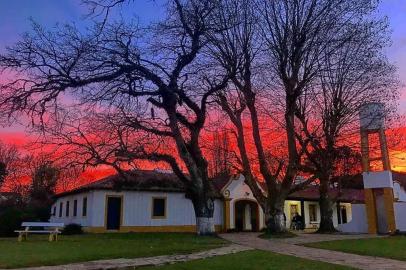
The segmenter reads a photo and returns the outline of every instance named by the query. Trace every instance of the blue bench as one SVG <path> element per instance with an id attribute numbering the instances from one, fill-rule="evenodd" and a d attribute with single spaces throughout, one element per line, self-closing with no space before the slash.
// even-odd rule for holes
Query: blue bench
<path id="1" fill-rule="evenodd" d="M 15 232 L 19 233 L 18 240 L 20 242 L 24 240 L 27 240 L 28 236 L 28 234 L 49 234 L 49 240 L 50 242 L 55 241 L 57 241 L 58 237 L 57 236 L 61 233 L 60 229 L 64 228 L 64 223 L 57 223 L 37 222 L 23 222 L 20 227 L 24 227 L 24 230 L 16 230 Z M 44 228 L 41 230 L 33 230 L 30 228 L 40 228 L 38 227 Z"/>

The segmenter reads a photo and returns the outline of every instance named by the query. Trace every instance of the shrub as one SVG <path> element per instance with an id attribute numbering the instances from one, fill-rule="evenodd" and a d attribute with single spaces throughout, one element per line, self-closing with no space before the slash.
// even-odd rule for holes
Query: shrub
<path id="1" fill-rule="evenodd" d="M 83 233 L 82 226 L 78 224 L 73 223 L 71 224 L 66 225 L 62 231 L 62 234 L 65 235 L 74 235 L 81 234 Z"/>
<path id="2" fill-rule="evenodd" d="M 50 217 L 50 207 L 44 206 L 30 205 L 23 208 L 24 216 L 23 215 L 24 221 L 41 222 L 48 222 Z"/>
<path id="3" fill-rule="evenodd" d="M 15 230 L 19 229 L 23 220 L 23 215 L 22 211 L 14 207 L 11 207 L 6 209 L 2 209 L 2 211 L 0 211 L 0 236 L 3 237 L 9 237 L 16 236 Z"/>

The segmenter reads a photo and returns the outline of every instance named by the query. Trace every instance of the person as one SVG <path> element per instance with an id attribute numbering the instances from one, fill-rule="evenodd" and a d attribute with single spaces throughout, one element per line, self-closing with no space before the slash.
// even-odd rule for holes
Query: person
<path id="1" fill-rule="evenodd" d="M 301 230 L 302 228 L 303 223 L 302 221 L 302 217 L 298 214 L 300 213 L 295 213 L 292 219 L 292 224 L 291 226 L 293 230 Z"/>
<path id="2" fill-rule="evenodd" d="M 297 226 L 297 230 L 303 230 L 303 226 L 304 226 L 303 222 L 303 218 L 298 212 L 296 216 L 297 221 L 296 222 Z"/>

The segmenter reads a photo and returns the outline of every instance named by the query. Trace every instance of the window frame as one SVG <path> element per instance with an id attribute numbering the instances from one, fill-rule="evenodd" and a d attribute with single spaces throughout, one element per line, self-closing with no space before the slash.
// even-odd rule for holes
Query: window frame
<path id="1" fill-rule="evenodd" d="M 59 210 L 58 217 L 61 218 L 62 218 L 63 212 L 63 204 L 62 200 L 59 204 Z"/>
<path id="2" fill-rule="evenodd" d="M 167 197 L 159 196 L 161 197 L 152 197 L 151 202 L 151 218 L 154 219 L 166 219 L 167 217 Z M 155 216 L 154 213 L 155 200 L 164 200 L 164 215 L 162 216 Z"/>
<path id="3" fill-rule="evenodd" d="M 82 217 L 86 217 L 87 216 L 87 212 L 88 208 L 87 210 L 88 206 L 87 208 L 88 200 L 86 196 L 82 198 Z"/>
<path id="4" fill-rule="evenodd" d="M 77 217 L 77 209 L 78 203 L 77 199 L 74 199 L 73 204 L 73 217 Z"/>
<path id="5" fill-rule="evenodd" d="M 348 222 L 348 215 L 347 206 L 345 205 L 339 205 L 339 209 L 340 213 L 339 212 L 340 218 L 340 224 L 347 224 Z M 346 213 L 345 218 L 346 222 L 343 222 L 344 220 L 343 210 L 345 210 L 345 215 Z"/>
<path id="6" fill-rule="evenodd" d="M 308 209 L 309 207 L 309 222 L 312 223 L 317 223 L 318 221 L 317 206 L 316 204 L 309 204 Z M 314 218 L 316 219 L 312 220 L 312 218 L 311 211 L 311 207 L 314 207 Z"/>
<path id="7" fill-rule="evenodd" d="M 66 201 L 65 212 L 65 216 L 68 217 L 69 217 L 70 211 L 70 201 L 68 201 L 70 200 Z"/>

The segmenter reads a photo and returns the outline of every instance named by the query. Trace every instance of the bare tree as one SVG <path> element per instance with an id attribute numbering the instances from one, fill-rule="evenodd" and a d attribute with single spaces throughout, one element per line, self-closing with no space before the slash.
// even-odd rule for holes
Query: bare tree
<path id="1" fill-rule="evenodd" d="M 362 188 L 357 181 L 356 177 L 359 176 L 362 171 L 361 162 L 362 159 L 360 151 L 358 149 L 348 146 L 339 146 L 337 150 L 337 156 L 335 161 L 333 175 L 332 186 L 340 191 L 343 189 L 350 187 Z M 334 198 L 335 201 L 338 198 Z"/>
<path id="2" fill-rule="evenodd" d="M 53 165 L 51 161 L 40 159 L 38 161 L 37 159 L 33 168 L 32 181 L 30 189 L 29 194 L 31 200 L 41 203 L 43 205 L 50 205 L 52 201 L 52 196 L 55 195 L 60 171 Z"/>
<path id="3" fill-rule="evenodd" d="M 314 82 L 321 67 L 321 55 L 332 48 L 333 44 L 339 47 L 340 41 L 335 36 L 335 30 L 347 24 L 363 10 L 363 5 L 370 1 L 353 1 L 347 0 L 325 1 L 302 0 L 286 1 L 246 1 L 236 3 L 232 1 L 227 2 L 227 8 L 222 10 L 226 13 L 218 19 L 220 24 L 225 25 L 227 32 L 212 38 L 216 40 L 213 52 L 224 69 L 236 73 L 232 80 L 236 90 L 233 94 L 228 93 L 219 95 L 219 103 L 235 126 L 243 170 L 246 180 L 265 213 L 268 229 L 272 232 L 282 232 L 286 230 L 284 219 L 284 201 L 290 193 L 303 187 L 313 181 L 313 177 L 295 187 L 294 181 L 301 169 L 304 152 L 307 146 L 307 139 L 301 145 L 297 137 L 299 123 L 296 118 L 298 103 L 306 88 Z M 260 121 L 261 110 L 271 112 L 271 117 L 282 126 L 286 137 L 287 159 L 279 158 L 277 152 L 265 148 L 261 132 L 264 128 L 264 122 Z M 258 186 L 247 146 L 247 136 L 244 132 L 243 119 L 245 111 L 247 111 L 260 172 L 260 177 L 265 181 L 268 194 L 264 194 Z M 259 84 L 265 77 L 267 85 Z"/>
<path id="4" fill-rule="evenodd" d="M 105 21 L 88 34 L 83 34 L 70 25 L 51 33 L 34 24 L 34 33 L 25 35 L 23 39 L 8 50 L 8 54 L 0 56 L 0 67 L 22 73 L 15 81 L 1 85 L 2 94 L 1 105 L 3 112 L 9 113 L 24 112 L 30 114 L 35 121 L 39 119 L 42 124 L 49 123 L 50 118 L 57 119 L 55 127 L 65 132 L 64 138 L 71 140 L 75 147 L 84 146 L 84 151 L 90 152 L 92 159 L 86 161 L 101 164 L 111 164 L 122 173 L 119 163 L 143 160 L 167 163 L 185 186 L 187 195 L 194 205 L 198 234 L 214 233 L 213 215 L 215 195 L 208 178 L 207 162 L 200 148 L 200 136 L 206 120 L 207 104 L 212 94 L 227 86 L 228 77 L 211 71 L 201 53 L 207 42 L 206 35 L 211 31 L 216 31 L 217 27 L 213 24 L 212 15 L 217 3 L 210 0 L 199 1 L 195 0 L 186 1 L 174 0 L 168 2 L 167 18 L 161 23 L 142 29 L 136 25 L 124 22 L 109 23 Z M 85 134 L 80 124 L 87 123 L 88 130 L 92 128 L 88 118 L 74 124 L 79 124 L 74 131 L 57 124 L 66 122 L 59 117 L 60 102 L 64 95 L 74 99 L 73 103 L 80 104 L 106 123 L 103 134 Z M 155 139 L 174 147 L 168 151 L 162 151 L 153 144 Z M 106 144 L 98 144 L 96 149 L 92 141 L 95 137 L 102 139 Z M 81 139 L 80 143 L 69 138 L 69 132 L 73 132 Z M 120 136 L 99 138 L 110 133 Z M 153 139 L 145 144 L 139 144 L 137 140 L 147 142 L 148 138 Z M 103 147 L 103 155 L 97 153 Z M 102 121 L 98 121 L 94 126 L 101 125 Z M 50 128 L 45 125 L 43 131 Z M 64 132 L 57 132 L 60 136 Z"/>
<path id="5" fill-rule="evenodd" d="M 307 168 L 307 172 L 313 173 L 319 180 L 321 220 L 319 232 L 330 232 L 335 231 L 333 223 L 333 206 L 336 199 L 331 197 L 329 190 L 333 178 L 337 179 L 337 172 L 340 161 L 343 157 L 343 145 L 356 148 L 356 144 L 359 131 L 359 123 L 358 116 L 359 108 L 364 104 L 370 102 L 385 102 L 388 110 L 395 110 L 394 105 L 398 97 L 397 84 L 394 66 L 389 63 L 383 53 L 383 49 L 387 46 L 390 39 L 388 33 L 388 26 L 385 20 L 372 18 L 368 14 L 376 9 L 376 5 L 372 4 L 365 7 L 364 15 L 351 20 L 352 24 L 337 30 L 335 34 L 340 41 L 340 45 L 325 51 L 321 54 L 321 67 L 314 84 L 307 88 L 299 101 L 297 116 L 301 123 L 304 134 L 298 136 L 307 138 L 309 145 L 306 149 L 306 155 L 312 165 Z M 298 140 L 303 144 L 303 140 Z M 343 177 L 347 174 L 343 172 Z"/>
<path id="6" fill-rule="evenodd" d="M 6 180 L 9 178 L 14 176 L 18 170 L 19 168 L 19 161 L 21 157 L 20 153 L 15 145 L 9 145 L 2 142 L 0 142 L 0 189 Z"/>
<path id="7" fill-rule="evenodd" d="M 209 174 L 211 177 L 224 176 L 230 176 L 231 174 L 233 163 L 233 154 L 230 143 L 229 134 L 225 131 L 216 130 L 212 136 L 210 136 L 210 145 L 207 146 L 209 152 L 208 156 L 209 166 Z"/>

